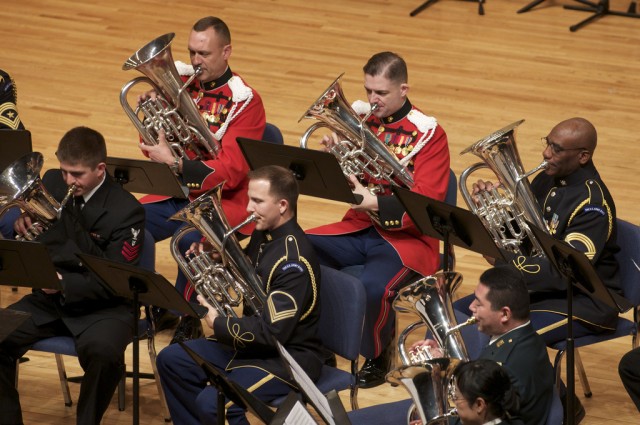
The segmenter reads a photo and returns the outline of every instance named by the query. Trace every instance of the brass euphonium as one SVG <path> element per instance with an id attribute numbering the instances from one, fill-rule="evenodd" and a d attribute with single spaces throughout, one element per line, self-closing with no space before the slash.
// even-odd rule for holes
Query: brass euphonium
<path id="1" fill-rule="evenodd" d="M 396 312 L 408 312 L 418 315 L 421 320 L 410 325 L 399 333 L 397 347 L 403 365 L 391 371 L 386 377 L 387 381 L 395 385 L 402 384 L 412 397 L 414 404 L 408 413 L 409 417 L 417 415 L 424 424 L 446 424 L 448 417 L 452 415 L 447 398 L 451 378 L 456 365 L 461 361 L 468 361 L 469 357 L 463 340 L 459 332 L 461 328 L 472 324 L 476 321 L 473 317 L 461 324 L 457 324 L 453 307 L 452 295 L 462 282 L 462 274 L 455 272 L 439 272 L 433 275 L 425 277 L 402 289 L 392 304 Z M 422 348 L 410 354 L 406 348 L 406 339 L 413 330 L 425 324 L 432 337 L 441 346 L 442 356 L 435 357 Z"/>
<path id="2" fill-rule="evenodd" d="M 198 159 L 204 159 L 203 149 L 215 158 L 220 148 L 220 143 L 213 136 L 192 98 L 186 89 L 201 72 L 198 68 L 194 70 L 194 74 L 183 84 L 171 54 L 170 44 L 174 37 L 175 33 L 168 33 L 153 40 L 134 53 L 123 65 L 122 70 L 136 69 L 147 77 L 138 77 L 125 84 L 121 90 L 120 101 L 125 112 L 139 132 L 146 145 L 158 145 L 158 133 L 164 129 L 166 138 L 176 158 L 184 156 L 184 147 L 188 146 L 196 154 Z M 135 110 L 128 104 L 127 95 L 131 87 L 143 82 L 151 86 L 157 95 L 155 100 L 150 98 L 140 103 Z"/>
<path id="3" fill-rule="evenodd" d="M 548 230 L 538 203 L 532 192 L 527 177 L 548 166 L 545 160 L 531 171 L 525 173 L 515 142 L 515 129 L 525 120 L 520 120 L 505 127 L 476 142 L 460 153 L 464 154 L 470 152 L 480 157 L 484 162 L 477 163 L 464 170 L 459 179 L 459 188 L 470 210 L 478 216 L 499 247 L 517 254 L 529 256 L 544 256 L 544 252 L 526 222 L 526 219 L 541 229 Z M 481 168 L 490 168 L 498 178 L 500 185 L 492 191 L 480 191 L 475 200 L 470 193 L 466 183 L 470 174 Z"/>
<path id="4" fill-rule="evenodd" d="M 0 176 L 0 217 L 12 206 L 17 206 L 32 217 L 32 226 L 28 229 L 29 233 L 23 236 L 15 236 L 19 240 L 33 240 L 45 231 L 59 219 L 63 208 L 75 191 L 76 185 L 70 185 L 63 200 L 59 202 L 47 192 L 41 180 L 39 175 L 43 165 L 43 155 L 38 152 L 32 152 L 16 160 L 4 170 Z"/>
<path id="5" fill-rule="evenodd" d="M 202 296 L 225 317 L 238 317 L 233 308 L 242 305 L 256 313 L 261 312 L 267 298 L 260 279 L 256 274 L 253 266 L 243 251 L 235 235 L 235 231 L 255 220 L 255 216 L 251 215 L 244 221 L 234 228 L 230 227 L 221 205 L 220 199 L 223 182 L 199 197 L 171 217 L 172 220 L 184 221 L 190 225 L 180 230 L 171 240 L 171 252 L 181 270 L 193 285 L 197 293 Z M 184 235 L 196 228 L 221 256 L 220 261 L 216 261 L 206 251 L 187 258 L 179 252 L 178 244 Z"/>
<path id="6" fill-rule="evenodd" d="M 319 128 L 327 127 L 337 134 L 341 141 L 330 148 L 330 152 L 336 157 L 345 176 L 352 174 L 361 179 L 368 176 L 376 180 L 383 180 L 391 184 L 408 188 L 412 188 L 414 184 L 413 175 L 406 167 L 400 164 L 398 160 L 366 125 L 366 119 L 375 109 L 375 104 L 368 115 L 361 119 L 345 99 L 340 83 L 341 74 L 323 93 L 311 106 L 300 119 L 312 118 L 320 121 L 309 127 L 300 139 L 300 147 L 307 148 L 308 137 Z M 379 187 L 370 189 L 375 195 L 383 189 Z M 374 214 L 372 218 L 377 219 Z"/>

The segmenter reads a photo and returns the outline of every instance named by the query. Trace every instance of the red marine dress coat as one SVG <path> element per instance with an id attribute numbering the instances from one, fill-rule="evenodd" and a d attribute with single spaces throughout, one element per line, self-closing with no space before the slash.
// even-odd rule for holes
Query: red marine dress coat
<path id="1" fill-rule="evenodd" d="M 425 115 L 407 100 L 402 108 L 394 114 L 381 120 L 373 116 L 368 119 L 367 125 L 401 162 L 406 161 L 408 169 L 413 173 L 414 183 L 411 191 L 439 200 L 444 201 L 449 179 L 450 159 L 447 137 L 444 131 L 434 118 Z M 393 246 L 405 266 L 423 275 L 433 274 L 439 267 L 439 242 L 435 239 L 422 235 L 411 220 L 400 203 L 387 187 L 385 193 L 378 196 L 380 225 L 371 220 L 368 214 L 350 209 L 340 222 L 322 226 L 306 231 L 310 234 L 321 235 L 340 235 L 356 232 L 374 226 L 380 235 Z M 369 107 L 368 103 L 356 101 L 353 105 L 355 111 L 363 117 Z"/>
<path id="2" fill-rule="evenodd" d="M 265 129 L 266 120 L 264 108 L 261 98 L 257 92 L 245 84 L 239 76 L 227 68 L 226 72 L 217 79 L 203 84 L 197 80 L 189 86 L 188 90 L 215 138 L 221 142 L 221 148 L 216 157 L 212 158 L 208 155 L 202 160 L 194 160 L 195 154 L 191 149 L 185 149 L 189 159 L 183 159 L 182 183 L 189 189 L 189 199 L 193 200 L 207 191 L 224 181 L 221 202 L 230 225 L 234 226 L 246 218 L 248 180 L 246 176 L 249 171 L 249 167 L 236 141 L 237 136 L 260 140 Z M 140 200 L 144 203 L 157 202 L 168 198 L 149 194 Z M 193 73 L 193 68 L 184 64 L 176 63 L 181 75 Z M 245 231 L 251 231 L 247 226 Z M 188 77 L 182 77 L 186 81 Z"/>

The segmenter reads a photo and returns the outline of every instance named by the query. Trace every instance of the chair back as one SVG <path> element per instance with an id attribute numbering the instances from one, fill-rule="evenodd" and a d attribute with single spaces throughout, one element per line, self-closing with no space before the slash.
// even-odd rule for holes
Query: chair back
<path id="1" fill-rule="evenodd" d="M 262 140 L 275 144 L 279 144 L 280 145 L 284 144 L 283 136 L 279 128 L 273 124 L 267 122 L 265 128 L 262 138 Z"/>
<path id="2" fill-rule="evenodd" d="M 143 268 L 150 271 L 155 271 L 155 254 L 156 250 L 155 245 L 155 241 L 152 235 L 149 230 L 145 229 L 144 241 L 141 256 L 139 263 L 139 267 Z"/>
<path id="3" fill-rule="evenodd" d="M 617 219 L 617 243 L 621 250 L 616 255 L 620 268 L 620 280 L 625 298 L 632 302 L 636 306 L 640 306 L 640 227 L 624 220 Z"/>
<path id="4" fill-rule="evenodd" d="M 353 361 L 358 359 L 364 322 L 366 297 L 364 288 L 358 279 L 350 275 L 328 267 L 321 266 L 320 312 L 318 336 L 326 348 L 340 356 Z"/>
<path id="5" fill-rule="evenodd" d="M 563 423 L 564 413 L 563 405 L 556 386 L 554 386 L 553 392 L 552 401 L 545 425 L 558 425 Z"/>
<path id="6" fill-rule="evenodd" d="M 453 170 L 450 168 L 449 180 L 447 188 L 447 191 L 445 195 L 445 203 L 453 206 L 457 206 L 457 178 Z"/>

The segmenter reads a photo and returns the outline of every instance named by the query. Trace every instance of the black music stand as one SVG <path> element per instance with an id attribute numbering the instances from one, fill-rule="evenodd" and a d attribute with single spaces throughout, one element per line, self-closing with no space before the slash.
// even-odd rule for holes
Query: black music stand
<path id="1" fill-rule="evenodd" d="M 421 233 L 444 242 L 445 253 L 445 271 L 449 271 L 448 256 L 451 244 L 479 253 L 485 256 L 504 260 L 504 256 L 478 217 L 469 211 L 399 187 L 392 187 L 393 191 L 405 208 L 408 214 Z"/>
<path id="2" fill-rule="evenodd" d="M 217 409 L 218 414 L 217 421 L 218 425 L 224 425 L 225 421 L 225 395 L 234 403 L 243 409 L 248 410 L 264 423 L 271 424 L 275 416 L 275 412 L 266 404 L 244 388 L 220 372 L 216 368 L 183 342 L 179 342 L 180 345 L 194 361 L 197 364 L 204 370 L 211 384 L 218 390 Z"/>
<path id="3" fill-rule="evenodd" d="M 415 16 L 428 7 L 433 4 L 437 2 L 439 0 L 427 0 L 419 6 L 409 13 L 411 17 Z M 484 0 L 463 0 L 465 1 L 478 2 L 478 14 L 480 15 L 484 15 L 484 10 L 483 3 L 484 5 Z"/>
<path id="4" fill-rule="evenodd" d="M 168 165 L 147 160 L 140 160 L 111 157 L 107 157 L 107 170 L 122 187 L 130 192 L 139 193 L 161 195 L 182 199 L 187 199 L 189 191 L 172 172 Z"/>
<path id="5" fill-rule="evenodd" d="M 0 172 L 10 165 L 16 160 L 27 154 L 32 152 L 32 140 L 30 131 L 26 130 L 12 130 L 4 129 L 0 131 Z"/>
<path id="6" fill-rule="evenodd" d="M 204 307 L 190 303 L 176 290 L 174 286 L 158 273 L 127 264 L 87 254 L 77 254 L 85 266 L 95 274 L 106 288 L 113 294 L 133 301 L 133 333 L 133 424 L 137 425 L 139 421 L 139 341 L 138 320 L 140 305 L 142 303 L 177 311 L 193 317 L 203 317 L 207 311 Z"/>
<path id="7" fill-rule="evenodd" d="M 8 309 L 0 308 L 0 343 L 32 315 L 30 313 L 21 311 Z"/>
<path id="8" fill-rule="evenodd" d="M 37 289 L 52 289 L 63 290 L 61 285 L 47 247 L 43 243 L 0 239 L 0 285 L 27 287 Z"/>
<path id="9" fill-rule="evenodd" d="M 564 8 L 566 9 L 589 12 L 593 12 L 593 15 L 574 25 L 569 28 L 571 32 L 574 32 L 586 25 L 604 16 L 611 15 L 635 18 L 640 18 L 640 14 L 636 13 L 636 0 L 631 0 L 631 2 L 627 12 L 614 11 L 610 9 L 610 4 L 609 0 L 599 0 L 597 3 L 586 0 L 574 0 L 586 6 L 577 6 L 565 5 Z"/>
<path id="10" fill-rule="evenodd" d="M 621 312 L 627 311 L 633 305 L 623 298 L 610 292 L 603 283 L 589 259 L 582 253 L 564 241 L 556 239 L 544 231 L 527 221 L 528 224 L 547 257 L 559 273 L 566 279 L 567 291 L 567 337 L 566 342 L 567 374 L 567 395 L 566 408 L 568 425 L 574 425 L 574 404 L 575 386 L 573 324 L 573 306 L 572 299 L 574 286 L 579 289 L 591 298 L 601 301 Z"/>
<path id="11" fill-rule="evenodd" d="M 362 202 L 361 196 L 352 192 L 348 181 L 344 175 L 336 158 L 331 153 L 309 149 L 305 149 L 291 146 L 274 144 L 266 142 L 238 137 L 237 142 L 251 169 L 255 169 L 267 165 L 278 165 L 291 170 L 298 181 L 301 194 L 355 204 Z"/>

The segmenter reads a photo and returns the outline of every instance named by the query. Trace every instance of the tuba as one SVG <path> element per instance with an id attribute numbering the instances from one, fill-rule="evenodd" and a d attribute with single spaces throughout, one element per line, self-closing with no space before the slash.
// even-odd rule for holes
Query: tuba
<path id="1" fill-rule="evenodd" d="M 267 298 L 261 281 L 254 271 L 253 266 L 243 251 L 234 233 L 237 230 L 255 220 L 255 216 L 251 215 L 244 221 L 234 228 L 230 228 L 221 205 L 220 199 L 223 182 L 201 196 L 173 215 L 170 219 L 187 222 L 190 226 L 183 227 L 172 239 L 170 249 L 181 270 L 194 286 L 197 293 L 202 296 L 224 317 L 238 317 L 233 308 L 242 304 L 254 313 L 261 312 Z M 219 262 L 212 259 L 209 253 L 203 252 L 187 258 L 178 249 L 178 242 L 189 232 L 196 228 L 222 257 Z"/>
<path id="2" fill-rule="evenodd" d="M 38 152 L 32 152 L 16 160 L 4 170 L 0 176 L 0 217 L 11 207 L 16 206 L 30 215 L 34 219 L 27 235 L 23 236 L 16 236 L 16 239 L 31 241 L 48 229 L 54 223 L 59 219 L 63 208 L 75 191 L 76 185 L 70 185 L 63 200 L 59 202 L 47 192 L 40 178 L 39 174 L 43 165 L 43 155 Z"/>
<path id="3" fill-rule="evenodd" d="M 394 370 L 387 375 L 386 379 L 393 385 L 403 385 L 414 401 L 414 405 L 407 413 L 407 424 L 419 417 L 424 425 L 448 425 L 448 418 L 455 415 L 455 409 L 449 409 L 448 397 L 455 367 L 462 360 L 444 357 L 426 361 L 417 365 L 407 365 Z"/>
<path id="4" fill-rule="evenodd" d="M 544 257 L 544 252 L 525 221 L 529 221 L 541 229 L 548 230 L 539 205 L 531 190 L 527 177 L 548 166 L 545 160 L 531 171 L 525 173 L 515 143 L 515 129 L 525 120 L 520 120 L 505 127 L 476 142 L 460 153 L 464 154 L 470 152 L 482 158 L 484 162 L 477 163 L 464 170 L 460 177 L 459 184 L 460 190 L 470 210 L 479 217 L 482 223 L 492 236 L 498 247 L 520 255 Z M 469 175 L 480 168 L 490 168 L 502 183 L 491 191 L 481 191 L 475 201 L 469 192 L 466 182 Z"/>
<path id="5" fill-rule="evenodd" d="M 147 77 L 138 77 L 125 84 L 121 90 L 120 101 L 125 112 L 139 132 L 145 144 L 156 146 L 160 130 L 164 131 L 175 158 L 182 158 L 185 154 L 184 150 L 186 146 L 195 153 L 197 159 L 204 159 L 203 149 L 215 158 L 220 148 L 220 143 L 213 136 L 196 105 L 186 89 L 202 71 L 196 67 L 194 74 L 183 84 L 171 54 L 170 44 L 174 37 L 175 33 L 169 33 L 155 39 L 134 53 L 122 66 L 123 70 L 137 69 Z M 156 93 L 156 99 L 147 99 L 134 110 L 128 103 L 127 94 L 132 87 L 143 82 L 151 85 Z"/>
<path id="6" fill-rule="evenodd" d="M 330 151 L 336 158 L 345 176 L 352 174 L 361 179 L 367 175 L 376 180 L 383 180 L 395 185 L 403 186 L 410 189 L 414 184 L 413 175 L 408 169 L 400 164 L 398 160 L 366 125 L 366 120 L 378 105 L 373 106 L 369 114 L 361 119 L 347 102 L 343 93 L 340 83 L 341 74 L 308 109 L 299 121 L 305 118 L 314 118 L 320 121 L 308 128 L 300 140 L 300 147 L 307 148 L 307 141 L 311 134 L 321 127 L 327 127 L 338 134 L 343 140 L 331 147 Z M 374 195 L 382 191 L 382 187 L 370 189 Z"/>
<path id="7" fill-rule="evenodd" d="M 393 385 L 402 384 L 412 397 L 414 403 L 408 414 L 408 418 L 420 417 L 423 424 L 447 424 L 447 418 L 453 414 L 449 407 L 448 399 L 449 387 L 456 365 L 461 361 L 468 361 L 469 357 L 463 340 L 459 332 L 462 327 L 475 323 L 476 319 L 472 317 L 464 323 L 458 324 L 453 310 L 452 295 L 462 282 L 462 274 L 455 272 L 439 272 L 434 275 L 425 277 L 402 289 L 393 302 L 393 309 L 398 312 L 410 312 L 419 316 L 421 320 L 410 325 L 398 335 L 397 348 L 403 365 L 393 370 L 385 378 Z M 406 338 L 414 329 L 425 324 L 443 351 L 443 356 L 435 358 L 424 348 L 408 354 L 406 347 Z"/>

